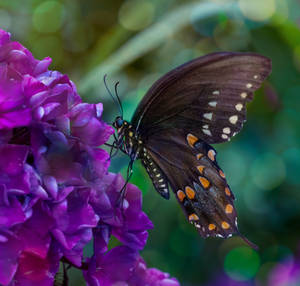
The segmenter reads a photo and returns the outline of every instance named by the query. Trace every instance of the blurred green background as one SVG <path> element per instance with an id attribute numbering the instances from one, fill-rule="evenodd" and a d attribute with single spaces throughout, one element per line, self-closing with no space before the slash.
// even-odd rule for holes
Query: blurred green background
<path id="1" fill-rule="evenodd" d="M 231 1 L 221 0 L 199 1 L 167 0 L 129 0 L 125 1 L 75 0 L 0 0 L 0 27 L 11 32 L 14 40 L 21 41 L 39 60 L 49 55 L 53 60 L 51 68 L 68 74 L 76 84 L 83 99 L 90 102 L 104 102 L 104 118 L 110 123 L 118 113 L 103 85 L 103 74 L 108 73 L 108 81 L 111 86 L 120 80 L 119 92 L 125 109 L 125 120 L 130 118 L 139 101 L 154 81 L 174 67 L 198 56 L 217 51 L 254 51 L 269 57 L 273 60 L 273 72 L 248 108 L 248 120 L 240 134 L 227 143 L 213 146 L 218 150 L 218 162 L 225 172 L 230 186 L 235 194 L 241 232 L 261 247 L 258 253 L 247 247 L 237 236 L 227 240 L 217 239 L 201 239 L 193 227 L 187 223 L 174 198 L 169 201 L 164 200 L 156 193 L 140 163 L 136 162 L 131 182 L 137 184 L 143 193 L 143 207 L 156 227 L 150 231 L 148 243 L 142 254 L 149 267 L 157 267 L 178 278 L 182 285 L 247 285 L 295 286 L 300 284 L 300 132 L 300 0 L 247 0 Z M 110 170 L 114 172 L 125 171 L 128 161 L 127 156 L 121 155 L 113 159 Z M 72 285 L 85 285 L 78 272 L 72 271 Z"/>

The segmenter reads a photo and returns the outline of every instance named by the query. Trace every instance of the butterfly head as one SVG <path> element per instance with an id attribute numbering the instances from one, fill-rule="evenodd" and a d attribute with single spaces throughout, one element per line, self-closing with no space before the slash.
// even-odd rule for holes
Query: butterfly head
<path id="1" fill-rule="evenodd" d="M 122 116 L 117 116 L 114 121 L 113 123 L 113 127 L 117 130 L 118 135 L 118 139 L 121 140 L 121 139 L 124 135 L 126 129 L 127 131 L 128 127 L 128 123 L 125 119 L 124 121 Z"/>
<path id="2" fill-rule="evenodd" d="M 125 122 L 121 116 L 118 116 L 113 123 L 113 125 L 117 130 L 123 127 L 124 123 Z"/>

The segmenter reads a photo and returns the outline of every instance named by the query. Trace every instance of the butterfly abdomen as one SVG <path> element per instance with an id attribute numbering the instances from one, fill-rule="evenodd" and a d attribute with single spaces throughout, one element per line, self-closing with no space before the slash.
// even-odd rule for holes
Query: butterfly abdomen
<path id="1" fill-rule="evenodd" d="M 158 193 L 163 197 L 167 199 L 169 199 L 168 181 L 165 175 L 160 168 L 155 162 L 145 147 L 144 146 L 140 154 L 140 155 L 142 162 L 148 174 L 151 179 L 154 186 Z"/>
<path id="2" fill-rule="evenodd" d="M 119 138 L 123 139 L 123 146 L 122 150 L 127 154 L 128 154 L 131 160 L 134 161 L 140 158 L 144 166 L 155 188 L 160 195 L 168 200 L 169 198 L 168 182 L 166 177 L 159 167 L 154 161 L 150 154 L 143 143 L 143 142 L 134 128 L 125 120 L 121 128 L 119 128 L 118 133 Z"/>

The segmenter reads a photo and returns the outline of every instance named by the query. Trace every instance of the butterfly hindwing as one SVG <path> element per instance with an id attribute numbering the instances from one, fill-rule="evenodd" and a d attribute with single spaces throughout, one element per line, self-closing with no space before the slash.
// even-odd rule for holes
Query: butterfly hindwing
<path id="1" fill-rule="evenodd" d="M 252 100 L 254 91 L 259 88 L 261 84 L 271 71 L 271 64 L 270 60 L 260 55 L 249 53 L 228 53 L 224 52 L 211 54 L 194 60 L 183 65 L 169 72 L 155 83 L 147 93 L 139 105 L 132 119 L 132 123 L 143 137 L 150 137 L 153 133 L 172 128 L 179 128 L 183 130 L 189 130 L 195 135 L 208 143 L 218 143 L 226 141 L 239 132 L 246 118 L 246 103 Z"/>
<path id="2" fill-rule="evenodd" d="M 224 173 L 219 167 L 216 161 L 216 151 L 209 145 L 190 134 L 186 136 L 177 132 L 175 133 L 169 131 L 168 133 L 154 136 L 150 141 L 152 147 L 149 147 L 149 153 L 153 159 L 158 164 L 168 180 L 189 222 L 195 226 L 202 237 L 215 236 L 227 237 L 234 233 L 238 232 L 236 221 L 236 213 L 233 202 L 234 197 L 226 181 Z M 176 138 L 173 148 L 168 148 L 169 142 L 173 142 L 174 136 Z M 153 147 L 153 143 L 157 140 L 161 142 L 158 148 Z M 177 158 L 172 160 L 171 158 Z"/>

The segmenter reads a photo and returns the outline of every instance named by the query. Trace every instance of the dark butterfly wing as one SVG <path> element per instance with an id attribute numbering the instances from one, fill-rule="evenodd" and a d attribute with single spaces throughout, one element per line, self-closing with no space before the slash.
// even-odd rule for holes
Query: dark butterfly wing
<path id="1" fill-rule="evenodd" d="M 151 137 L 147 145 L 147 149 L 148 153 L 164 174 L 173 190 L 189 222 L 195 226 L 202 237 L 216 236 L 227 237 L 234 233 L 238 233 L 237 222 L 237 215 L 233 203 L 234 197 L 227 183 L 223 172 L 218 165 L 216 159 L 216 151 L 209 145 L 190 134 L 186 135 L 181 130 L 169 130 L 164 134 L 156 134 Z"/>
<path id="2" fill-rule="evenodd" d="M 143 139 L 146 139 L 154 133 L 176 127 L 182 130 L 188 130 L 196 136 L 209 143 L 217 143 L 227 141 L 232 136 L 239 132 L 246 117 L 246 112 L 245 103 L 253 99 L 253 92 L 258 89 L 263 81 L 269 74 L 271 70 L 271 61 L 264 57 L 256 54 L 248 53 L 230 53 L 224 52 L 211 54 L 194 60 L 183 65 L 169 72 L 155 83 L 146 94 L 140 103 L 133 117 L 131 122 Z"/>

